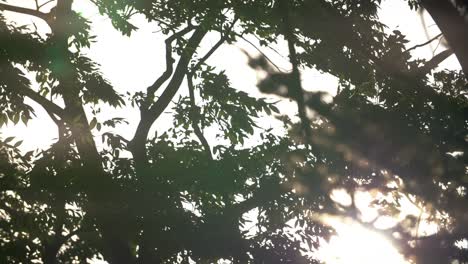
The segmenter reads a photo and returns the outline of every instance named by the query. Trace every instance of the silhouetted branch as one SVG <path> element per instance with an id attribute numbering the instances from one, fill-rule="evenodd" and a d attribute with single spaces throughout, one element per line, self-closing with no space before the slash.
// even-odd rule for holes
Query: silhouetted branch
<path id="1" fill-rule="evenodd" d="M 172 42 L 176 39 L 184 35 L 189 32 L 193 29 L 193 27 L 189 25 L 189 26 L 167 38 L 165 42 L 166 46 L 166 70 L 151 86 L 147 88 L 147 94 L 149 98 L 153 97 L 155 92 L 160 88 L 165 81 L 167 81 L 173 72 L 173 66 L 174 60 L 172 56 Z"/>
<path id="2" fill-rule="evenodd" d="M 196 105 L 194 91 L 193 79 L 193 75 L 198 68 L 227 40 L 230 32 L 234 26 L 237 21 L 236 17 L 233 22 L 225 34 L 221 36 L 221 37 L 215 44 L 197 63 L 190 71 L 187 75 L 187 79 L 189 92 L 190 101 L 193 109 L 195 109 Z M 191 118 L 194 118 L 192 126 L 196 135 L 199 139 L 205 150 L 209 158 L 213 159 L 210 146 L 209 146 L 208 142 L 204 136 L 202 131 L 198 124 L 199 120 L 198 116 L 194 113 Z"/>
<path id="3" fill-rule="evenodd" d="M 199 68 L 217 49 L 223 44 L 227 37 L 223 36 L 224 37 L 221 37 L 209 51 L 202 57 L 192 69 L 190 73 L 191 74 L 193 74 L 195 70 Z"/>
<path id="4" fill-rule="evenodd" d="M 146 111 L 141 111 L 141 118 L 133 138 L 130 143 L 130 148 L 132 148 L 132 154 L 140 156 L 144 159 L 144 145 L 149 131 L 152 125 L 163 112 L 177 92 L 187 72 L 188 66 L 193 55 L 196 49 L 207 32 L 208 31 L 201 26 L 199 26 L 194 32 L 192 36 L 189 39 L 187 45 L 186 45 L 177 65 L 174 73 L 166 88 L 157 101 Z"/>
<path id="5" fill-rule="evenodd" d="M 190 74 L 191 75 L 211 56 L 227 39 L 229 36 L 229 34 L 234 26 L 238 19 L 239 18 L 235 18 L 233 22 L 224 35 L 221 33 L 222 36 L 221 37 L 209 51 L 199 60 L 195 66 L 191 69 Z"/>
<path id="6" fill-rule="evenodd" d="M 282 69 L 273 62 L 263 51 L 250 41 L 241 35 L 239 34 L 236 35 L 238 36 L 249 44 L 253 47 L 267 59 L 279 72 L 287 72 L 283 69 Z"/>
<path id="7" fill-rule="evenodd" d="M 435 68 L 442 62 L 454 53 L 454 51 L 450 49 L 448 49 L 446 50 L 441 52 L 435 56 L 430 60 L 425 63 L 422 67 L 417 70 L 422 73 L 427 73 L 434 69 Z"/>
<path id="8" fill-rule="evenodd" d="M 422 47 L 429 44 L 435 40 L 439 38 L 444 34 L 441 33 L 437 35 L 431 39 L 421 44 L 416 45 L 404 51 L 404 52 L 408 52 L 417 48 Z"/>
<path id="9" fill-rule="evenodd" d="M 288 60 L 287 59 L 287 58 L 276 49 L 270 46 L 271 45 L 266 45 L 267 49 L 268 48 L 284 59 Z M 258 35 L 253 34 L 254 37 L 259 41 L 261 41 L 260 37 L 256 36 Z"/>
<path id="10" fill-rule="evenodd" d="M 200 141 L 206 152 L 208 157 L 212 160 L 213 159 L 211 151 L 211 149 L 208 142 L 204 136 L 202 131 L 200 127 L 199 126 L 199 122 L 198 113 L 195 113 L 196 105 L 194 93 L 194 88 L 192 76 L 190 75 L 191 76 L 187 76 L 188 87 L 190 100 L 192 108 L 192 115 L 190 115 L 193 120 L 192 125 L 193 128 L 196 135 Z"/>
<path id="11" fill-rule="evenodd" d="M 50 14 L 48 13 L 44 13 L 37 10 L 26 8 L 15 6 L 3 3 L 0 3 L 0 9 L 13 12 L 34 16 L 42 19 L 46 21 L 47 21 L 50 16 Z"/>
<path id="12" fill-rule="evenodd" d="M 422 0 L 421 4 L 429 13 L 440 29 L 448 43 L 450 47 L 454 52 L 456 54 L 457 58 L 461 65 L 466 77 L 468 76 L 468 48 L 468 28 L 467 23 L 464 17 L 460 15 L 456 7 L 450 1 L 430 0 Z"/>
<path id="13" fill-rule="evenodd" d="M 72 25 L 72 0 L 58 0 L 55 9 L 55 19 L 51 27 L 52 31 L 54 48 L 61 60 L 64 70 L 59 73 L 57 77 L 61 89 L 64 91 L 62 94 L 67 112 L 67 120 L 71 121 L 69 125 L 81 160 L 83 165 L 86 169 L 80 176 L 83 183 L 86 183 L 84 188 L 89 202 L 83 209 L 96 220 L 97 226 L 101 232 L 105 250 L 102 254 L 112 263 L 137 263 L 124 236 L 121 232 L 116 232 L 116 230 L 124 230 L 126 227 L 116 220 L 129 212 L 122 208 L 118 211 L 109 209 L 108 204 L 117 202 L 115 184 L 109 176 L 104 170 L 101 156 L 96 146 L 83 105 L 82 99 L 79 94 L 79 89 L 73 75 L 73 67 L 70 54 L 69 45 L 69 38 L 72 34 L 68 25 Z M 113 217 L 108 217 L 110 213 Z M 103 192 L 104 189 L 108 191 Z"/>
<path id="14" fill-rule="evenodd" d="M 188 74 L 189 69 L 188 67 L 192 57 L 207 31 L 202 25 L 197 27 L 185 46 L 180 57 L 175 70 L 170 81 L 158 100 L 147 109 L 142 109 L 141 114 L 141 118 L 133 138 L 127 145 L 132 153 L 135 162 L 135 166 L 137 174 L 140 178 L 144 178 L 146 171 L 145 169 L 148 163 L 145 145 L 148 133 L 152 125 L 163 112 L 179 89 L 186 74 Z M 139 251 L 139 259 L 141 259 L 143 263 L 148 260 L 151 260 L 154 253 L 151 249 L 151 245 L 155 243 L 155 239 L 152 235 L 147 233 L 153 224 L 150 220 L 154 218 L 151 215 L 145 214 L 143 223 L 144 229 L 141 247 Z M 170 66 L 172 68 L 172 61 Z"/>
<path id="15" fill-rule="evenodd" d="M 37 10 L 38 10 L 48 4 L 52 2 L 54 2 L 54 0 L 51 0 L 47 1 L 40 5 L 37 5 Z"/>
<path id="16" fill-rule="evenodd" d="M 190 38 L 187 45 L 184 49 L 184 53 L 181 55 L 180 59 L 173 76 L 166 89 L 156 102 L 149 110 L 151 118 L 155 121 L 162 113 L 167 106 L 168 105 L 179 88 L 186 74 L 188 65 L 195 51 L 202 39 L 205 35 L 208 32 L 200 26 L 198 27 Z"/>
<path id="17" fill-rule="evenodd" d="M 18 92 L 31 99 L 35 102 L 42 106 L 49 114 L 54 114 L 60 117 L 60 118 L 64 118 L 65 116 L 65 110 L 51 101 L 50 101 L 42 96 L 38 93 L 31 89 L 17 86 Z"/>

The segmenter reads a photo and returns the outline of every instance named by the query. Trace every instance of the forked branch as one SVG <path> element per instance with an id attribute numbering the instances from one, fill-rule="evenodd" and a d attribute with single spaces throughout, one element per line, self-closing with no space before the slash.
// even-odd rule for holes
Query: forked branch
<path id="1" fill-rule="evenodd" d="M 233 21 L 231 25 L 223 35 L 221 32 L 221 37 L 209 51 L 204 55 L 190 71 L 190 75 L 194 74 L 194 73 L 202 64 L 206 62 L 206 61 L 222 44 L 229 38 L 229 34 L 236 23 L 238 19 L 237 16 Z"/>
<path id="2" fill-rule="evenodd" d="M 149 98 L 153 98 L 155 92 L 161 87 L 163 83 L 167 81 L 172 74 L 173 72 L 173 66 L 174 60 L 172 56 L 172 42 L 176 39 L 186 34 L 191 31 L 193 27 L 189 25 L 189 26 L 174 34 L 167 38 L 165 42 L 166 46 L 166 70 L 152 85 L 147 88 L 147 94 Z"/>
<path id="3" fill-rule="evenodd" d="M 180 58 L 172 78 L 167 87 L 155 104 L 149 109 L 150 115 L 150 119 L 154 121 L 159 117 L 170 102 L 178 90 L 186 74 L 189 63 L 196 49 L 207 32 L 207 31 L 201 27 L 198 27 L 190 38 L 185 48 L 183 53 Z"/>
<path id="4" fill-rule="evenodd" d="M 237 21 L 237 18 L 235 18 L 232 24 L 227 31 L 203 57 L 198 61 L 196 65 L 192 67 L 192 68 L 187 75 L 187 81 L 188 85 L 190 102 L 192 107 L 192 111 L 195 111 L 196 107 L 195 95 L 194 94 L 193 76 L 195 72 L 229 37 L 229 34 Z M 199 119 L 198 114 L 194 113 L 190 116 L 194 119 L 192 125 L 194 132 L 200 141 L 206 152 L 208 157 L 212 160 L 213 159 L 210 146 L 208 142 L 204 136 L 202 130 L 199 126 Z"/>
<path id="5" fill-rule="evenodd" d="M 141 112 L 141 118 L 136 130 L 135 134 L 129 145 L 134 155 L 142 156 L 143 160 L 145 155 L 144 146 L 149 131 L 152 125 L 163 112 L 166 108 L 179 89 L 187 73 L 187 70 L 191 59 L 196 49 L 207 32 L 208 31 L 199 25 L 189 39 L 179 60 L 173 75 L 166 88 L 157 101 L 146 110 Z"/>
<path id="6" fill-rule="evenodd" d="M 34 16 L 42 19 L 46 21 L 48 21 L 49 17 L 50 17 L 50 13 L 44 13 L 37 10 L 10 5 L 5 3 L 0 3 L 0 10 L 4 10 L 22 14 Z"/>

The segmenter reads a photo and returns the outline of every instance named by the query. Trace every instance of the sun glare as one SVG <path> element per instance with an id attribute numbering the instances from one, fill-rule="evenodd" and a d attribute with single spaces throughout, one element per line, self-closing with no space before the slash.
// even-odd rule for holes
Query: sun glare
<path id="1" fill-rule="evenodd" d="M 385 264 L 405 264 L 409 263 L 385 237 L 379 234 L 367 229 L 358 223 L 350 221 L 346 221 L 336 218 L 331 218 L 326 221 L 336 230 L 337 234 L 331 238 L 329 242 L 325 243 L 319 251 L 319 256 L 326 264 L 371 264 L 378 263 Z"/>

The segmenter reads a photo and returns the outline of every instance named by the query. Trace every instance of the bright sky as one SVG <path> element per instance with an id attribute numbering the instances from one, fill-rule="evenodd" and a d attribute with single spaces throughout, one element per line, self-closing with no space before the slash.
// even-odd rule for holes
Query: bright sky
<path id="1" fill-rule="evenodd" d="M 164 70 L 164 37 L 159 33 L 155 33 L 157 26 L 148 24 L 143 18 L 136 18 L 135 23 L 139 28 L 129 39 L 113 29 L 108 19 L 101 17 L 95 9 L 85 1 L 75 1 L 75 8 L 93 21 L 92 29 L 98 40 L 88 52 L 90 57 L 102 65 L 101 70 L 119 92 L 145 90 Z M 402 257 L 386 239 L 354 222 L 330 219 L 330 224 L 337 229 L 337 234 L 318 253 L 327 264 L 356 263 L 362 264 L 371 263 L 406 263 Z M 208 63 L 226 71 L 234 87 L 238 88 L 253 95 L 261 96 L 256 87 L 257 73 L 246 65 L 247 59 L 242 50 L 252 54 L 258 53 L 254 47 L 241 40 L 233 46 L 223 46 L 209 59 Z M 409 46 L 425 42 L 427 37 L 417 13 L 409 9 L 405 1 L 387 0 L 382 3 L 381 19 L 391 30 L 398 29 L 410 40 Z M 4 127 L 0 129 L 2 137 L 15 136 L 23 140 L 22 148 L 26 150 L 45 148 L 56 139 L 57 133 L 55 126 L 40 107 L 36 107 L 38 117 L 30 122 L 27 127 L 22 125 Z M 309 69 L 302 71 L 303 85 L 304 89 L 326 91 L 333 95 L 337 87 L 337 81 L 334 77 Z M 131 123 L 127 126 L 120 127 L 120 132 L 129 140 L 133 135 L 135 126 L 139 119 L 139 113 L 136 108 L 126 107 L 117 110 L 104 107 L 100 117 L 102 121 L 114 117 L 125 117 Z M 278 45 L 274 48 L 280 51 L 282 57 L 271 50 L 265 48 L 261 49 L 282 68 L 289 68 L 286 45 Z M 45 27 L 42 22 L 27 16 L 11 15 L 10 18 L 20 24 L 28 24 L 34 21 L 41 28 Z M 417 57 L 430 58 L 436 45 L 419 48 L 412 54 Z M 429 17 L 425 15 L 428 36 L 433 36 L 440 32 Z M 163 130 L 171 126 L 172 121 L 167 114 L 158 119 L 158 128 Z M 284 100 L 279 106 L 283 113 L 294 114 L 296 106 Z M 454 55 L 440 66 L 447 68 L 460 68 Z M 212 33 L 202 44 L 202 49 L 209 49 L 211 44 L 220 37 Z M 363 208 L 363 214 L 373 214 L 372 210 Z M 262 122 L 262 126 L 270 126 L 271 120 Z M 254 136 L 248 144 L 255 143 L 257 139 Z M 99 137 L 104 131 L 94 133 Z M 254 38 L 249 38 L 254 43 L 258 43 Z M 440 44 L 437 51 L 444 49 Z M 346 195 L 338 199 L 346 200 Z M 184 88 L 182 93 L 187 94 Z"/>

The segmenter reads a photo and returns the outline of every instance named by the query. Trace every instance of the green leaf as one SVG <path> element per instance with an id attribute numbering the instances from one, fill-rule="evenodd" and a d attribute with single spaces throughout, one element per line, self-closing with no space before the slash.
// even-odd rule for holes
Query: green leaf
<path id="1" fill-rule="evenodd" d="M 275 113 L 279 114 L 280 112 L 278 108 L 274 105 L 272 105 L 274 104 L 270 105 L 270 107 Z"/>
<path id="2" fill-rule="evenodd" d="M 21 120 L 26 126 L 29 120 L 29 118 L 24 114 L 22 114 L 21 116 Z"/>
<path id="3" fill-rule="evenodd" d="M 21 145 L 23 141 L 24 140 L 21 140 L 17 142 L 13 145 L 15 148 Z"/>
<path id="4" fill-rule="evenodd" d="M 19 122 L 20 118 L 20 114 L 19 113 L 15 113 L 12 118 L 12 121 L 15 125 Z"/>
<path id="5" fill-rule="evenodd" d="M 97 120 L 94 116 L 90 123 L 90 125 L 89 123 L 90 129 L 94 129 L 94 128 L 97 124 Z"/>

